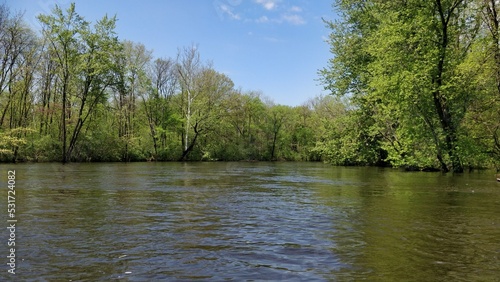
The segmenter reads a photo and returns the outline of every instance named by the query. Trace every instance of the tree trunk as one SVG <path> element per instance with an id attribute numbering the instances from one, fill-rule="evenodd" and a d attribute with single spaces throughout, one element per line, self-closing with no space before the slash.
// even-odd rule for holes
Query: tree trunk
<path id="1" fill-rule="evenodd" d="M 274 158 L 275 152 L 276 144 L 278 132 L 276 130 L 274 133 L 272 146 L 271 155 L 271 160 L 275 160 L 275 156 Z"/>
<path id="2" fill-rule="evenodd" d="M 440 121 L 441 127 L 445 136 L 445 145 L 446 151 L 451 160 L 452 170 L 458 173 L 463 172 L 463 167 L 458 156 L 455 151 L 455 146 L 457 139 L 457 129 L 455 125 L 446 99 L 441 90 L 443 83 L 443 76 L 445 69 L 446 52 L 449 44 L 448 31 L 448 27 L 451 13 L 458 5 L 459 1 L 451 8 L 445 12 L 440 0 L 436 0 L 437 7 L 441 23 L 441 32 L 439 50 L 439 59 L 436 70 L 436 77 L 432 79 L 436 89 L 433 92 L 433 100 L 436 112 Z M 448 166 L 441 160 L 442 169 L 445 173 L 450 170 Z"/>
<path id="3" fill-rule="evenodd" d="M 62 156 L 62 164 L 66 164 L 67 162 L 67 157 L 66 152 L 67 148 L 66 125 L 66 113 L 67 87 L 68 81 L 67 83 L 67 78 L 65 78 L 62 94 L 62 115 L 61 113 L 62 119 L 62 132 L 63 136 L 62 137 L 63 141 Z"/>
<path id="4" fill-rule="evenodd" d="M 189 153 L 193 150 L 194 147 L 197 140 L 197 138 L 199 135 L 199 130 L 197 129 L 198 125 L 199 124 L 195 124 L 194 128 L 195 134 L 193 138 L 193 139 L 188 147 L 184 150 L 182 155 L 179 161 L 186 161 Z"/>

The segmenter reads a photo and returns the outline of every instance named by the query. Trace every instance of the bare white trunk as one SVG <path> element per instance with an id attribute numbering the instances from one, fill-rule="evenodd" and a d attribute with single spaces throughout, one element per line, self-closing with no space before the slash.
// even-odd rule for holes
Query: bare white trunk
<path id="1" fill-rule="evenodd" d="M 192 102 L 191 93 L 188 89 L 187 94 L 188 94 L 187 101 L 186 121 L 185 136 L 185 145 L 184 149 L 186 152 L 188 148 L 189 134 L 190 125 L 191 115 L 191 104 Z"/>

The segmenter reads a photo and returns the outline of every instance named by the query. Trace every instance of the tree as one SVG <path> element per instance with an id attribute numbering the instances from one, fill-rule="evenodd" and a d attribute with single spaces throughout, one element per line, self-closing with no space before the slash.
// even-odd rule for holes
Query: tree
<path id="1" fill-rule="evenodd" d="M 476 94 L 466 82 L 470 80 L 469 73 L 463 72 L 461 66 L 471 54 L 471 48 L 479 33 L 480 22 L 473 1 L 457 0 L 444 0 L 424 1 L 420 0 L 387 2 L 379 1 L 345 1 L 336 1 L 343 17 L 341 22 L 328 23 L 332 31 L 330 42 L 335 58 L 331 60 L 328 68 L 322 70 L 322 76 L 327 88 L 341 95 L 348 95 L 359 109 L 373 112 L 374 122 L 369 131 L 375 139 L 379 139 L 381 147 L 388 152 L 388 159 L 394 166 L 417 167 L 422 168 L 439 166 L 441 171 L 463 172 L 463 151 L 460 147 L 463 137 L 461 133 L 464 123 L 464 118 Z"/>
<path id="2" fill-rule="evenodd" d="M 137 151 L 130 149 L 136 147 L 136 132 L 136 122 L 137 99 L 151 90 L 151 82 L 147 76 L 147 70 L 152 59 L 152 51 L 148 50 L 143 44 L 125 41 L 122 44 L 122 48 L 121 52 L 117 52 L 114 59 L 117 67 L 116 78 L 116 82 L 113 87 L 115 92 L 114 99 L 115 106 L 117 110 L 118 122 L 118 135 L 124 145 L 122 159 L 126 161 L 139 157 Z"/>
<path id="3" fill-rule="evenodd" d="M 243 94 L 240 90 L 234 90 L 229 92 L 228 96 L 224 100 L 224 112 L 214 128 L 214 132 L 209 137 L 208 142 L 210 145 L 208 149 L 210 155 L 213 159 L 230 161 L 241 160 L 256 160 L 261 159 L 263 154 L 267 151 L 266 145 L 267 141 L 263 136 L 263 125 L 267 108 L 260 98 L 261 93 L 252 91 Z"/>
<path id="4" fill-rule="evenodd" d="M 277 150 L 282 148 L 280 147 L 279 137 L 282 137 L 282 130 L 285 124 L 290 118 L 290 113 L 291 109 L 289 107 L 281 105 L 269 105 L 269 109 L 267 115 L 267 122 L 266 131 L 268 136 L 269 148 L 269 160 L 277 160 Z"/>
<path id="5" fill-rule="evenodd" d="M 194 100 L 195 100 L 198 93 L 195 92 L 197 87 L 196 83 L 196 79 L 200 72 L 202 67 L 199 53 L 196 46 L 186 47 L 179 51 L 177 58 L 177 72 L 180 84 L 182 101 L 181 107 L 183 116 L 185 120 L 184 122 L 183 145 L 183 160 L 189 152 L 189 135 L 191 128 L 192 106 Z"/>
<path id="6" fill-rule="evenodd" d="M 56 74 L 62 85 L 59 90 L 61 94 L 62 104 L 61 120 L 62 128 L 62 162 L 65 163 L 71 159 L 71 155 L 74 151 L 81 132 L 87 120 L 98 104 L 106 101 L 106 90 L 113 82 L 113 72 L 115 68 L 111 56 L 117 52 L 119 47 L 117 38 L 114 31 L 116 18 L 103 17 L 92 29 L 89 23 L 76 13 L 74 2 L 65 12 L 57 5 L 53 11 L 53 15 L 40 15 L 39 19 L 42 24 L 45 37 L 49 41 L 48 51 L 54 58 L 57 65 Z M 68 132 L 70 137 L 68 143 Z"/>
<path id="7" fill-rule="evenodd" d="M 154 154 L 153 158 L 158 159 L 158 148 L 160 144 L 162 149 L 166 147 L 167 139 L 167 129 L 170 124 L 176 123 L 176 119 L 171 105 L 173 97 L 178 88 L 178 79 L 175 68 L 176 68 L 175 61 L 171 59 L 155 59 L 150 75 L 152 86 L 147 97 L 143 95 L 143 103 L 148 121 L 151 136 L 153 143 Z"/>
<path id="8" fill-rule="evenodd" d="M 54 59 L 57 65 L 58 79 L 62 85 L 59 90 L 61 94 L 61 100 L 62 110 L 61 114 L 62 150 L 62 163 L 68 162 L 67 151 L 67 118 L 69 114 L 67 110 L 69 102 L 68 98 L 70 90 L 70 80 L 75 75 L 78 57 L 79 42 L 77 36 L 88 24 L 76 13 L 74 3 L 72 3 L 65 14 L 60 7 L 56 6 L 53 11 L 53 15 L 40 15 L 38 18 L 42 24 L 43 28 L 43 33 L 49 44 L 49 52 L 54 55 Z"/>
<path id="9" fill-rule="evenodd" d="M 195 88 L 190 90 L 193 95 L 190 103 L 188 111 L 190 113 L 189 118 L 189 123 L 191 126 L 186 134 L 192 129 L 193 136 L 189 141 L 189 145 L 184 150 L 180 160 L 187 160 L 188 155 L 195 147 L 197 140 L 201 135 L 206 136 L 214 133 L 219 124 L 220 119 L 227 113 L 227 98 L 233 90 L 234 84 L 227 76 L 216 71 L 210 67 L 204 67 L 195 79 L 194 83 Z"/>
<path id="10" fill-rule="evenodd" d="M 494 65 L 490 68 L 482 68 L 483 71 L 486 71 L 486 75 L 479 78 L 478 83 L 486 82 L 490 79 L 487 78 L 494 78 L 494 84 L 496 87 L 496 91 L 487 91 L 487 93 L 494 93 L 482 103 L 488 107 L 479 109 L 479 113 L 474 120 L 477 121 L 481 121 L 482 125 L 486 125 L 486 129 L 479 131 L 488 134 L 489 143 L 493 144 L 489 146 L 491 149 L 488 153 L 496 162 L 497 168 L 498 168 L 500 157 L 500 100 L 500 4 L 498 1 L 490 0 L 484 0 L 482 5 L 480 5 L 482 12 L 483 10 L 484 21 L 489 31 L 486 42 L 488 51 L 485 55 L 487 57 L 482 57 L 480 63 L 494 62 Z M 483 89 L 488 89 L 486 84 Z M 494 60 L 490 60 L 491 56 L 493 56 Z M 494 73 L 492 76 L 489 70 L 490 70 Z M 486 114 L 481 115 L 481 112 Z"/>
<path id="11" fill-rule="evenodd" d="M 22 15 L 18 14 L 11 16 L 8 8 L 4 5 L 0 5 L 0 110 L 0 130 L 5 129 L 5 136 L 9 136 L 10 140 L 14 140 L 13 138 L 20 140 L 24 140 L 28 132 L 31 132 L 30 128 L 30 112 L 32 111 L 34 96 L 32 92 L 36 78 L 36 70 L 40 54 L 40 50 L 37 37 L 25 24 L 22 19 Z M 20 146 L 26 144 L 21 142 L 6 142 L 14 146 L 8 151 L 12 151 L 12 160 L 17 161 Z"/>
<path id="12" fill-rule="evenodd" d="M 116 68 L 112 59 L 112 55 L 120 50 L 120 46 L 114 31 L 116 18 L 109 18 L 106 16 L 97 22 L 93 31 L 89 28 L 83 30 L 81 35 L 83 44 L 80 59 L 81 59 L 77 82 L 79 86 L 77 90 L 78 107 L 78 111 L 68 151 L 68 156 L 70 156 L 75 148 L 79 136 L 87 120 L 96 109 L 98 105 L 107 102 L 107 91 L 109 87 L 115 83 L 114 79 L 114 75 Z"/>

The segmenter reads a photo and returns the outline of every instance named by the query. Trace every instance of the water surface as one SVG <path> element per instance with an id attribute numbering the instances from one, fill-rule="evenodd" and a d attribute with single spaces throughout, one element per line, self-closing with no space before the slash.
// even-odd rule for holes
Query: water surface
<path id="1" fill-rule="evenodd" d="M 500 183 L 496 183 L 492 171 L 458 175 L 435 173 L 406 173 L 391 169 L 334 167 L 316 163 L 105 163 L 101 164 L 35 164 L 1 165 L 2 181 L 0 211 L 4 211 L 6 227 L 7 169 L 16 169 L 17 264 L 15 277 L 7 273 L 8 233 L 5 229 L 0 233 L 4 260 L 0 280 L 25 281 L 219 281 L 223 280 L 392 281 L 500 281 Z"/>

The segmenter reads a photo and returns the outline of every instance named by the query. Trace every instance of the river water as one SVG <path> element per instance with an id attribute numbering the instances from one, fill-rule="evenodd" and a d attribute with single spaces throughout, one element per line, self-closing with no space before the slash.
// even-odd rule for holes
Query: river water
<path id="1" fill-rule="evenodd" d="M 7 228 L 7 170 L 16 170 L 16 275 L 8 273 L 9 230 L 3 227 L 0 235 L 2 263 L 0 281 L 220 281 L 224 280 L 375 281 L 500 281 L 500 184 L 495 181 L 494 172 L 478 172 L 459 175 L 417 172 L 403 172 L 391 169 L 334 167 L 318 163 L 105 163 L 101 164 L 33 164 L 1 165 L 2 181 L 0 207 Z"/>

